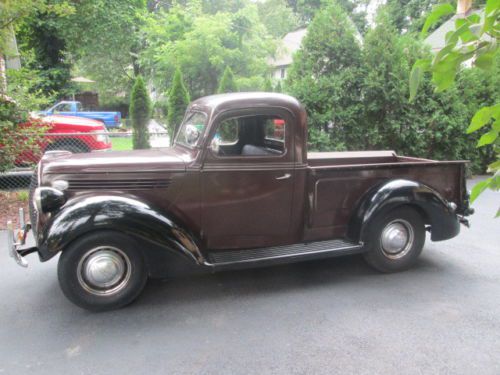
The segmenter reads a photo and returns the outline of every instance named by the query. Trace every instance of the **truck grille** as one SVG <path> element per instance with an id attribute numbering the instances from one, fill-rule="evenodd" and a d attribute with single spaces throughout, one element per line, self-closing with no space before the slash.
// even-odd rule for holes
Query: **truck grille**
<path id="1" fill-rule="evenodd" d="M 124 179 L 102 180 L 81 180 L 75 179 L 68 181 L 68 189 L 73 191 L 78 190 L 134 190 L 157 189 L 162 189 L 167 188 L 170 184 L 170 179 Z"/>

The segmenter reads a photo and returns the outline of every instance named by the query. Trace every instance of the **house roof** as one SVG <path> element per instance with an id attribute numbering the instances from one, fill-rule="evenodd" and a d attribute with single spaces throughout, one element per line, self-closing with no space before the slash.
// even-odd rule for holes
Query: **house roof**
<path id="1" fill-rule="evenodd" d="M 460 15 L 455 15 L 444 23 L 434 31 L 430 34 L 429 34 L 425 40 L 425 43 L 431 46 L 432 51 L 435 52 L 440 50 L 446 45 L 445 40 L 446 34 L 450 31 L 455 30 L 455 22 L 458 18 L 463 17 Z M 484 15 L 484 9 L 478 9 L 470 11 L 467 15 L 468 16 L 472 14 L 479 14 L 483 19 Z"/>
<path id="2" fill-rule="evenodd" d="M 291 64 L 293 60 L 293 55 L 296 51 L 300 49 L 302 41 L 305 36 L 307 32 L 307 28 L 304 27 L 288 33 L 284 37 L 281 43 L 276 52 L 275 58 L 271 60 L 271 64 L 276 67 L 283 66 L 287 66 Z"/>
<path id="3" fill-rule="evenodd" d="M 288 66 L 292 64 L 293 60 L 293 55 L 301 48 L 302 42 L 307 33 L 307 29 L 305 26 L 294 31 L 287 33 L 283 38 L 278 48 L 274 57 L 269 60 L 269 64 L 275 67 L 279 67 Z M 361 44 L 363 43 L 363 38 L 359 32 L 355 25 L 350 18 L 347 19 L 352 26 L 354 31 L 354 35 L 357 41 Z"/>

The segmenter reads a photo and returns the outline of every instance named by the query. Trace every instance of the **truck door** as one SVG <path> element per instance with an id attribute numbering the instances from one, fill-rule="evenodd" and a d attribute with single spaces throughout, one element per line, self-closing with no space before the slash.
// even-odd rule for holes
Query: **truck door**
<path id="1" fill-rule="evenodd" d="M 217 118 L 211 126 L 202 169 L 202 211 L 203 237 L 209 249 L 250 248 L 285 244 L 289 242 L 294 179 L 293 117 L 284 109 L 270 109 L 266 108 L 258 111 L 254 109 L 227 113 Z"/>

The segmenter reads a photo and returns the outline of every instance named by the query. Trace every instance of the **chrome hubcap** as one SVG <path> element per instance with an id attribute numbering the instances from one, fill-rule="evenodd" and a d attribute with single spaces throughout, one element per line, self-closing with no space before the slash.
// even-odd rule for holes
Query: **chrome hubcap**
<path id="1" fill-rule="evenodd" d="M 110 295 L 118 292 L 126 286 L 130 278 L 131 272 L 131 264 L 127 255 L 121 250 L 114 247 L 105 246 L 95 248 L 89 251 L 83 256 L 78 265 L 77 273 L 79 283 L 84 289 L 93 294 L 100 295 Z"/>
<path id="2" fill-rule="evenodd" d="M 413 228 L 410 223 L 405 220 L 397 219 L 386 225 L 381 234 L 380 242 L 382 250 L 387 258 L 396 259 L 403 257 L 409 252 L 413 245 L 414 239 L 414 233 Z"/>

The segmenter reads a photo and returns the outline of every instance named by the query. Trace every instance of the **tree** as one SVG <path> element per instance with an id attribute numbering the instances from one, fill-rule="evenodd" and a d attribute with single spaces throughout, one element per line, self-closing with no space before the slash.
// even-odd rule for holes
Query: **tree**
<path id="1" fill-rule="evenodd" d="M 135 81 L 132 91 L 129 111 L 132 122 L 133 130 L 133 149 L 145 149 L 150 148 L 148 126 L 151 114 L 151 102 L 142 76 L 138 76 Z"/>
<path id="2" fill-rule="evenodd" d="M 361 70 L 361 50 L 352 24 L 343 10 L 337 5 L 332 5 L 318 12 L 309 27 L 301 49 L 296 54 L 288 76 L 286 82 L 287 91 L 298 98 L 305 105 L 309 118 L 310 138 L 321 131 L 329 131 L 332 147 L 337 150 L 358 148 L 364 137 L 364 130 L 359 127 L 362 113 L 361 90 L 361 78 L 363 74 Z M 316 128 L 316 134 L 310 129 Z"/>
<path id="3" fill-rule="evenodd" d="M 455 29 L 447 33 L 446 44 L 434 57 L 425 57 L 415 62 L 410 75 L 410 101 L 414 100 L 425 72 L 429 71 L 432 75 L 433 82 L 438 92 L 451 89 L 462 63 L 468 61 L 472 62 L 475 67 L 492 72 L 498 65 L 498 45 L 500 41 L 500 0 L 488 0 L 483 15 L 473 14 L 467 17 L 458 17 L 455 23 Z M 500 132 L 500 104 L 498 96 L 496 103 L 492 105 L 483 107 L 476 112 L 470 123 L 467 133 L 472 133 L 483 130 L 489 125 L 489 131 L 482 134 L 477 143 L 477 147 L 491 146 L 496 155 L 496 161 L 490 164 L 488 169 L 493 176 L 475 185 L 472 191 L 470 199 L 472 203 L 482 192 L 488 188 L 496 191 L 500 190 L 500 140 L 498 136 Z M 450 4 L 441 4 L 434 7 L 432 12 L 427 18 L 422 29 L 421 35 L 425 36 L 428 30 L 442 18 L 453 13 L 455 8 Z M 500 217 L 500 208 L 495 216 Z M 489 80 L 496 80 L 494 74 Z"/>
<path id="4" fill-rule="evenodd" d="M 168 12 L 160 12 L 149 16 L 144 30 L 148 44 L 142 59 L 144 68 L 152 72 L 156 87 L 166 91 L 164 76 L 170 77 L 174 75 L 175 70 L 178 66 L 183 73 L 185 83 L 192 97 L 196 98 L 217 92 L 219 79 L 228 65 L 239 81 L 244 85 L 240 88 L 261 87 L 260 83 L 267 70 L 267 59 L 275 49 L 275 44 L 259 18 L 257 5 L 249 2 L 245 7 L 234 13 L 219 12 L 215 14 L 207 14 L 199 12 L 189 12 L 187 8 L 175 7 Z"/>
<path id="5" fill-rule="evenodd" d="M 140 57 L 146 43 L 144 39 L 144 19 L 148 13 L 146 0 L 87 0 L 76 2 L 73 13 L 58 20 L 59 35 L 63 40 L 79 75 L 87 76 L 96 81 L 95 85 L 101 97 L 107 99 L 130 91 L 136 77 L 140 74 L 145 75 L 146 71 L 141 68 Z"/>
<path id="6" fill-rule="evenodd" d="M 425 21 L 425 15 L 433 8 L 431 7 L 440 2 L 439 0 L 388 0 L 386 7 L 392 22 L 398 31 L 399 32 L 418 32 Z"/>
<path id="7" fill-rule="evenodd" d="M 278 81 L 275 87 L 275 92 L 280 93 L 284 92 L 283 91 L 281 81 Z"/>
<path id="8" fill-rule="evenodd" d="M 173 142 L 174 138 L 177 133 L 183 119 L 186 109 L 190 102 L 189 94 L 184 84 L 181 71 L 178 67 L 173 79 L 171 90 L 168 96 L 168 114 L 167 121 L 170 135 L 171 143 Z"/>
<path id="9" fill-rule="evenodd" d="M 71 63 L 68 58 L 68 51 L 66 42 L 61 33 L 61 19 L 67 16 L 56 14 L 45 10 L 34 12 L 30 17 L 25 19 L 19 30 L 18 37 L 19 42 L 24 55 L 29 54 L 29 59 L 24 56 L 25 65 L 40 72 L 42 80 L 39 81 L 39 88 L 46 95 L 50 95 L 54 94 L 58 97 L 63 97 L 70 94 L 72 84 L 70 80 L 71 76 Z"/>
<path id="10" fill-rule="evenodd" d="M 294 12 L 292 8 L 289 7 L 285 0 L 268 0 L 257 3 L 259 15 L 259 17 L 269 33 L 271 35 L 277 38 L 281 38 L 287 33 L 295 29 L 299 26 L 299 21 L 297 16 Z"/>
<path id="11" fill-rule="evenodd" d="M 268 92 L 272 92 L 274 91 L 272 83 L 270 79 L 268 78 L 265 79 L 264 84 L 263 91 Z"/>
<path id="12" fill-rule="evenodd" d="M 423 77 L 422 89 L 412 103 L 408 103 L 406 96 L 408 91 L 408 77 L 411 67 L 416 60 L 429 52 L 423 44 L 410 35 L 400 35 L 391 17 L 390 9 L 386 6 L 380 8 L 376 20 L 376 26 L 365 35 L 363 53 L 364 71 L 362 95 L 364 104 L 365 149 L 393 149 L 404 155 L 413 155 L 431 159 L 445 160 L 468 159 L 472 162 L 470 166 L 473 172 L 479 172 L 483 170 L 487 154 L 478 155 L 473 152 L 474 140 L 467 137 L 464 133 L 472 108 L 477 109 L 478 100 L 471 100 L 468 108 L 466 97 L 472 97 L 480 93 L 470 87 L 470 79 L 463 81 L 461 86 L 442 93 L 434 92 L 429 76 Z M 481 100 L 492 96 L 490 89 L 481 94 Z"/>
<path id="13" fill-rule="evenodd" d="M 230 67 L 229 66 L 224 70 L 217 92 L 220 93 L 224 93 L 237 92 L 238 90 L 234 77 L 233 73 Z"/>

